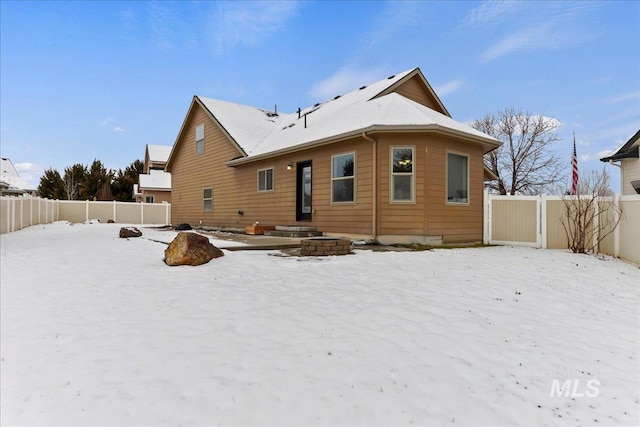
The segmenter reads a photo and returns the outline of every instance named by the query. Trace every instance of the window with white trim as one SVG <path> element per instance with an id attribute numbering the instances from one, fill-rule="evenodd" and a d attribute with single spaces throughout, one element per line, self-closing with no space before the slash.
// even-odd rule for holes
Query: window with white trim
<path id="1" fill-rule="evenodd" d="M 332 156 L 332 203 L 353 203 L 355 200 L 355 153 L 346 153 Z"/>
<path id="2" fill-rule="evenodd" d="M 273 191 L 274 187 L 273 179 L 274 175 L 274 167 L 270 168 L 258 170 L 258 191 L 260 192 Z"/>
<path id="3" fill-rule="evenodd" d="M 145 203 L 154 203 L 154 195 L 146 195 L 145 198 Z"/>
<path id="4" fill-rule="evenodd" d="M 204 153 L 205 146 L 204 133 L 204 124 L 197 126 L 195 130 L 196 150 L 196 154 L 200 154 Z"/>
<path id="5" fill-rule="evenodd" d="M 469 164 L 467 155 L 458 154 L 449 152 L 447 155 L 447 203 L 463 203 L 465 204 L 469 202 L 468 195 L 468 168 Z"/>
<path id="6" fill-rule="evenodd" d="M 392 147 L 392 160 L 391 183 L 391 202 L 414 202 L 414 157 L 415 152 L 414 147 Z"/>
<path id="7" fill-rule="evenodd" d="M 203 211 L 213 211 L 213 188 L 204 188 L 203 191 Z"/>

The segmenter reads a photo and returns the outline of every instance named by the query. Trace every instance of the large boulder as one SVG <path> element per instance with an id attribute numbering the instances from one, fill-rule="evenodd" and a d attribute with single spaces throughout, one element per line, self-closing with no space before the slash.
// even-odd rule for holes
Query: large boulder
<path id="1" fill-rule="evenodd" d="M 121 238 L 125 238 L 138 237 L 142 236 L 142 232 L 135 227 L 123 227 L 120 229 L 119 236 Z"/>
<path id="2" fill-rule="evenodd" d="M 224 256 L 224 254 L 221 250 L 210 243 L 208 238 L 199 234 L 187 232 L 180 232 L 176 237 L 169 245 L 165 251 L 165 263 L 170 266 L 183 265 L 190 265 L 195 266 L 207 263 L 212 259 Z"/>

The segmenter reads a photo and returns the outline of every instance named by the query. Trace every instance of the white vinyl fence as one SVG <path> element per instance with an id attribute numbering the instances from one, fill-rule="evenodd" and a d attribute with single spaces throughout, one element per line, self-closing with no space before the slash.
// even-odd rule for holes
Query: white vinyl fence
<path id="1" fill-rule="evenodd" d="M 565 215 L 565 205 L 561 196 L 505 196 L 491 195 L 485 192 L 484 207 L 484 242 L 490 244 L 520 245 L 553 249 L 568 249 L 568 240 L 561 219 Z M 618 227 L 601 241 L 598 248 L 599 252 L 640 264 L 640 195 L 618 196 L 599 198 L 598 206 L 609 210 L 598 216 L 603 219 L 613 220 L 616 213 L 613 206 L 619 207 L 621 213 Z"/>
<path id="2" fill-rule="evenodd" d="M 115 223 L 132 224 L 155 224 L 160 225 L 171 224 L 171 205 L 166 203 L 159 204 L 107 201 L 81 201 L 53 200 L 30 197 L 0 197 L 0 234 L 16 231 L 32 225 L 49 223 L 64 220 L 75 223 L 80 223 L 95 219 L 105 223 L 112 219 Z"/>

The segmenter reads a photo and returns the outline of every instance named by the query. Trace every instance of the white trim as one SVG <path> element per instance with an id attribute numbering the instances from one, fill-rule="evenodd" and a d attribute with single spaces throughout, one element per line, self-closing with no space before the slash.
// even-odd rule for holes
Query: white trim
<path id="1" fill-rule="evenodd" d="M 415 204 L 416 158 L 416 145 L 403 145 L 401 146 L 390 146 L 390 158 L 389 165 L 390 169 L 389 176 L 390 177 L 389 184 L 389 204 Z M 412 169 L 411 173 L 401 172 L 393 172 L 394 159 L 394 155 L 393 157 L 394 150 L 400 150 L 403 149 L 411 149 L 411 161 Z M 410 176 L 411 179 L 410 200 L 394 200 L 394 176 Z"/>
<path id="2" fill-rule="evenodd" d="M 445 152 L 445 204 L 451 206 L 469 206 L 471 201 L 470 194 L 470 159 L 471 157 L 469 153 L 466 153 L 447 149 Z M 467 202 L 461 202 L 449 201 L 448 195 L 449 175 L 448 176 L 449 168 L 449 154 L 457 155 L 462 157 L 466 157 L 467 163 L 466 180 Z"/>
<path id="3" fill-rule="evenodd" d="M 257 170 L 257 192 L 260 193 L 266 193 L 273 192 L 275 189 L 275 169 L 274 165 L 269 167 L 260 169 Z M 269 171 L 267 170 L 272 170 L 271 188 L 266 188 L 266 171 Z M 260 172 L 263 172 L 261 171 L 265 171 L 265 189 L 263 190 L 260 189 L 260 182 L 261 184 L 260 176 Z"/>
<path id="4" fill-rule="evenodd" d="M 198 155 L 203 154 L 205 151 L 205 127 L 204 123 L 195 127 L 195 154 Z M 201 128 L 202 138 L 198 138 L 199 131 Z M 199 144 L 201 141 L 201 147 L 199 150 Z"/>
<path id="5" fill-rule="evenodd" d="M 353 151 L 336 154 L 331 156 L 331 185 L 330 183 L 331 191 L 331 205 L 356 205 L 356 187 L 356 178 L 357 172 L 356 168 L 357 166 L 356 151 Z M 333 186 L 334 181 L 344 181 L 352 179 L 353 181 L 353 200 L 349 201 L 334 201 Z M 334 158 L 351 155 L 353 156 L 353 176 L 334 177 Z"/>
<path id="6" fill-rule="evenodd" d="M 206 187 L 201 191 L 203 191 L 202 196 L 203 206 L 202 204 L 203 210 L 203 212 L 213 212 L 214 207 L 213 206 L 213 198 L 214 194 L 213 191 L 213 187 Z M 205 204 L 204 206 L 205 201 L 207 201 L 210 200 L 211 202 L 211 209 L 205 209 Z M 211 196 L 210 198 L 206 198 L 204 192 L 207 190 L 211 190 Z"/>

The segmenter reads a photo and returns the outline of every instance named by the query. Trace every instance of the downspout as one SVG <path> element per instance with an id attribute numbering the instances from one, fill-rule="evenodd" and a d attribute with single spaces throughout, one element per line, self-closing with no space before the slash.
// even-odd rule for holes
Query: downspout
<path id="1" fill-rule="evenodd" d="M 620 190 L 620 194 L 624 194 L 624 180 L 623 171 L 620 163 L 618 163 L 613 160 L 609 160 L 608 162 L 609 164 L 618 168 L 620 173 L 619 174 Z"/>
<path id="2" fill-rule="evenodd" d="M 377 141 L 371 137 L 367 136 L 366 132 L 362 132 L 362 138 L 373 143 L 373 159 L 372 182 L 373 191 L 372 198 L 372 239 L 375 240 L 377 239 Z"/>

